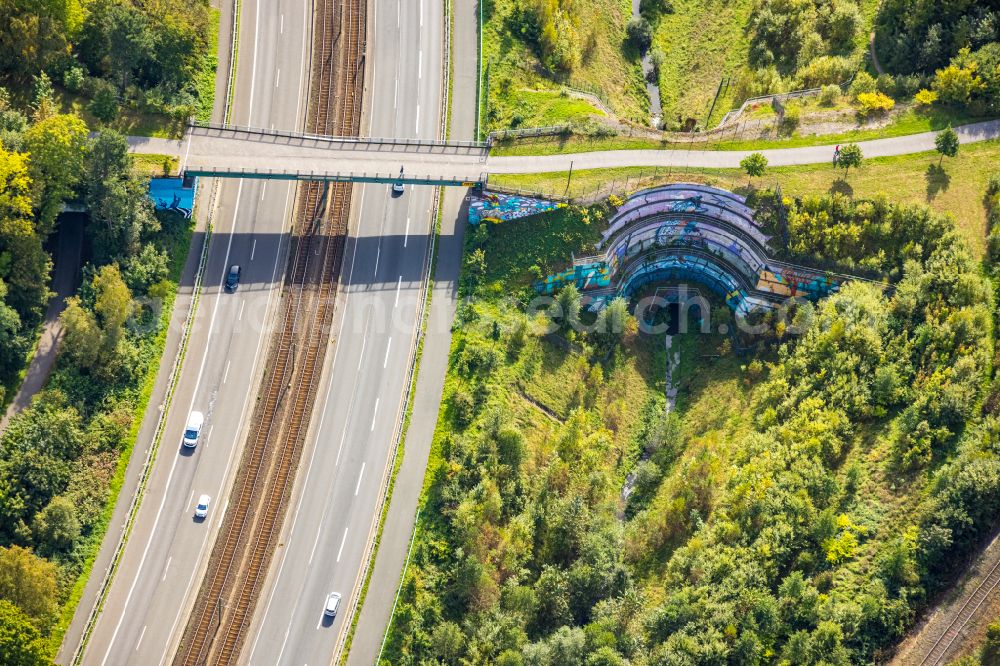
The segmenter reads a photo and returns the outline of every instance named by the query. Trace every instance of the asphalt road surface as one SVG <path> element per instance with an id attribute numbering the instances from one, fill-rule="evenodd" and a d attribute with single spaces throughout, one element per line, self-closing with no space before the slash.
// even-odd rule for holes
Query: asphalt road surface
<path id="1" fill-rule="evenodd" d="M 84 656 L 85 664 L 164 664 L 175 649 L 223 511 L 243 440 L 269 332 L 266 325 L 277 303 L 275 287 L 280 283 L 295 184 L 254 181 L 227 181 L 220 188 L 202 295 L 178 387 L 166 423 L 165 433 L 130 540 Z M 311 18 L 308 2 L 245 0 L 242 4 L 242 30 L 233 121 L 295 130 L 299 128 L 308 81 L 304 78 Z M 191 409 L 204 412 L 206 421 L 196 450 L 181 450 L 180 437 Z M 226 293 L 222 286 L 230 264 L 242 265 L 242 281 L 236 293 Z M 206 493 L 214 498 L 206 521 L 195 521 L 192 511 L 199 495 Z M 210 183 L 202 181 L 199 205 L 207 206 Z"/>
<path id="2" fill-rule="evenodd" d="M 285 525 L 283 544 L 273 562 L 263 602 L 259 607 L 241 661 L 256 664 L 329 664 L 349 619 L 349 602 L 359 580 L 367 545 L 378 517 L 380 492 L 402 411 L 431 228 L 432 187 L 408 187 L 401 196 L 393 196 L 388 185 L 369 185 L 356 188 L 355 208 L 358 214 L 345 254 L 340 301 L 334 327 L 335 346 L 313 416 L 311 442 L 304 454 Z M 436 138 L 440 121 L 442 5 L 434 0 L 375 0 L 368 6 L 375 14 L 368 64 L 373 68 L 368 113 L 371 135 Z M 333 590 L 344 596 L 340 614 L 332 620 L 323 616 L 324 601 Z"/>

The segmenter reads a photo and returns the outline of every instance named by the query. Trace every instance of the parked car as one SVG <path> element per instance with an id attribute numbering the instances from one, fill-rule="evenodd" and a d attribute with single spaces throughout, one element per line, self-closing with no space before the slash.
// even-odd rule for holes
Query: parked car
<path id="1" fill-rule="evenodd" d="M 237 290 L 241 276 L 241 267 L 238 265 L 232 265 L 230 268 L 225 281 L 225 289 L 228 291 L 233 292 Z"/>
<path id="2" fill-rule="evenodd" d="M 196 506 L 194 514 L 196 518 L 206 518 L 208 513 L 209 505 L 211 501 L 211 497 L 206 494 L 202 494 L 199 498 L 198 503 Z"/>
<path id="3" fill-rule="evenodd" d="M 331 592 L 327 598 L 324 610 L 324 615 L 332 618 L 335 617 L 338 611 L 341 598 L 341 594 L 337 592 Z"/>
<path id="4" fill-rule="evenodd" d="M 190 448 L 194 448 L 198 442 L 204 421 L 204 415 L 198 411 L 193 411 L 189 416 L 188 422 L 184 433 L 182 442 L 183 446 Z"/>

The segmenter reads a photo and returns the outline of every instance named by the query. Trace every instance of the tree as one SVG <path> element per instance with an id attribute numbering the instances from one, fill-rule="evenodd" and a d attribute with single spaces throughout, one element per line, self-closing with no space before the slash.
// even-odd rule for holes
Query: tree
<path id="1" fill-rule="evenodd" d="M 630 43 L 641 53 L 645 53 L 652 44 L 653 34 L 652 28 L 648 20 L 644 17 L 639 17 L 631 19 L 627 26 L 627 33 Z"/>
<path id="2" fill-rule="evenodd" d="M 863 161 L 863 153 L 860 147 L 855 143 L 851 143 L 842 148 L 836 164 L 844 169 L 844 174 L 845 180 L 850 168 L 860 168 Z"/>
<path id="3" fill-rule="evenodd" d="M 986 637 L 983 646 L 981 650 L 980 659 L 982 666 L 1000 666 L 1000 623 L 993 623 L 988 626 Z"/>
<path id="4" fill-rule="evenodd" d="M 466 638 L 459 626 L 452 622 L 442 622 L 435 627 L 431 636 L 431 642 L 433 653 L 445 664 L 458 664 L 464 652 L 466 642 Z"/>
<path id="5" fill-rule="evenodd" d="M 38 629 L 33 625 L 29 617 L 15 605 L 6 600 L 0 599 L 0 663 L 10 666 L 45 666 L 51 663 Z"/>
<path id="6" fill-rule="evenodd" d="M 51 263 L 48 255 L 43 249 L 41 236 L 37 231 L 32 219 L 32 197 L 33 184 L 29 173 L 28 156 L 20 153 L 9 153 L 0 148 L 0 279 L 5 280 L 8 287 L 7 303 L 17 311 L 23 323 L 32 327 L 41 317 L 44 303 L 48 297 L 47 288 Z"/>
<path id="7" fill-rule="evenodd" d="M 64 342 L 61 346 L 61 353 L 67 354 L 79 365 L 84 368 L 93 367 L 97 362 L 100 353 L 102 342 L 102 336 L 93 313 L 83 305 L 79 297 L 74 296 L 66 299 L 66 307 L 60 316 L 64 334 Z"/>
<path id="8" fill-rule="evenodd" d="M 582 299 L 578 290 L 575 284 L 569 284 L 561 290 L 556 299 L 556 303 L 559 307 L 558 316 L 562 316 L 562 327 L 575 328 L 579 325 L 580 319 L 580 312 L 582 305 Z"/>
<path id="9" fill-rule="evenodd" d="M 51 621 L 56 607 L 57 592 L 56 583 L 56 565 L 35 555 L 31 551 L 19 546 L 11 546 L 10 548 L 0 547 L 0 599 L 4 599 L 16 605 L 38 625 L 45 626 Z"/>
<path id="10" fill-rule="evenodd" d="M 26 151 L 30 154 L 29 171 L 35 188 L 34 205 L 39 212 L 38 229 L 43 238 L 50 233 L 56 217 L 64 201 L 70 197 L 83 172 L 87 136 L 88 132 L 85 123 L 79 117 L 72 115 L 56 115 L 36 123 L 26 131 L 24 141 Z"/>
<path id="11" fill-rule="evenodd" d="M 110 123 L 114 121 L 118 114 L 119 110 L 119 105 L 118 92 L 114 85 L 102 79 L 95 79 L 92 85 L 92 99 L 88 106 L 88 110 L 99 120 L 103 123 Z"/>
<path id="12" fill-rule="evenodd" d="M 43 510 L 36 514 L 32 526 L 33 537 L 41 552 L 50 553 L 69 549 L 79 537 L 81 532 L 81 526 L 74 503 L 65 497 L 58 496 L 53 498 Z"/>
<path id="13" fill-rule="evenodd" d="M 977 67 L 974 62 L 962 67 L 952 64 L 945 68 L 937 71 L 933 83 L 933 89 L 943 103 L 955 105 L 967 105 L 974 94 L 978 92 L 983 88 L 983 84 L 977 73 Z"/>
<path id="14" fill-rule="evenodd" d="M 765 172 L 768 162 L 767 158 L 761 152 L 755 152 L 746 156 L 740 163 L 741 167 L 749 175 L 748 188 L 753 178 L 762 176 Z"/>
<path id="15" fill-rule="evenodd" d="M 959 151 L 960 142 L 957 134 L 950 125 L 946 129 L 942 130 L 935 138 L 936 151 L 940 153 L 939 167 L 942 164 L 944 155 L 952 158 L 956 157 Z"/>

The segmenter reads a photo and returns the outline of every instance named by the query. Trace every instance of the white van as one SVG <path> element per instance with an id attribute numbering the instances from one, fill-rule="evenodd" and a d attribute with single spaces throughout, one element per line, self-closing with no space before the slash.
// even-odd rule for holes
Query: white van
<path id="1" fill-rule="evenodd" d="M 192 448 L 197 445 L 200 434 L 204 421 L 204 417 L 202 413 L 198 411 L 193 411 L 189 416 L 188 422 L 184 433 L 182 443 L 184 447 Z"/>
<path id="2" fill-rule="evenodd" d="M 340 593 L 336 592 L 331 592 L 327 598 L 324 611 L 324 615 L 331 617 L 335 617 L 339 608 L 341 597 Z"/>

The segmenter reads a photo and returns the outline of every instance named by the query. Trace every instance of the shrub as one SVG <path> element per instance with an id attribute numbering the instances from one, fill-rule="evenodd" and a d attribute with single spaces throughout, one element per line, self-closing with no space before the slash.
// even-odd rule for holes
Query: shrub
<path id="1" fill-rule="evenodd" d="M 851 84 L 849 90 L 850 94 L 856 99 L 860 94 L 876 92 L 876 81 L 871 75 L 864 71 L 859 71 Z"/>
<path id="2" fill-rule="evenodd" d="M 638 17 L 631 20 L 627 26 L 627 34 L 629 42 L 641 53 L 645 53 L 649 48 L 652 43 L 653 35 L 651 26 L 648 20 L 644 17 Z"/>
<path id="3" fill-rule="evenodd" d="M 814 59 L 805 67 L 798 70 L 796 77 L 801 87 L 815 87 L 828 84 L 839 84 L 847 80 L 856 69 L 857 65 L 853 59 L 839 56 L 821 56 Z"/>
<path id="4" fill-rule="evenodd" d="M 888 73 L 884 73 L 879 75 L 876 81 L 876 90 L 879 92 L 889 96 L 895 94 L 896 88 L 896 82 L 894 77 Z"/>
<path id="5" fill-rule="evenodd" d="M 927 89 L 921 89 L 914 97 L 914 101 L 917 106 L 929 106 L 938 100 L 938 93 Z"/>
<path id="6" fill-rule="evenodd" d="M 66 89 L 73 93 L 77 93 L 81 91 L 85 80 L 85 72 L 82 67 L 75 65 L 66 69 L 63 75 L 63 84 Z"/>
<path id="7" fill-rule="evenodd" d="M 834 106 L 841 93 L 841 90 L 839 86 L 834 84 L 823 85 L 820 95 L 820 103 L 824 106 Z"/>
<path id="8" fill-rule="evenodd" d="M 790 103 L 786 105 L 779 126 L 779 132 L 786 135 L 792 134 L 799 127 L 801 116 L 801 107 L 796 103 Z"/>
<path id="9" fill-rule="evenodd" d="M 862 93 L 858 95 L 857 100 L 859 106 L 858 112 L 861 117 L 866 119 L 875 116 L 883 115 L 893 109 L 895 104 L 894 100 L 884 94 L 879 92 L 873 93 Z"/>
<path id="10" fill-rule="evenodd" d="M 105 123 L 110 123 L 117 117 L 119 109 L 119 103 L 117 91 L 113 85 L 102 79 L 94 79 L 92 86 L 92 100 L 88 106 L 88 110 L 99 120 Z"/>

